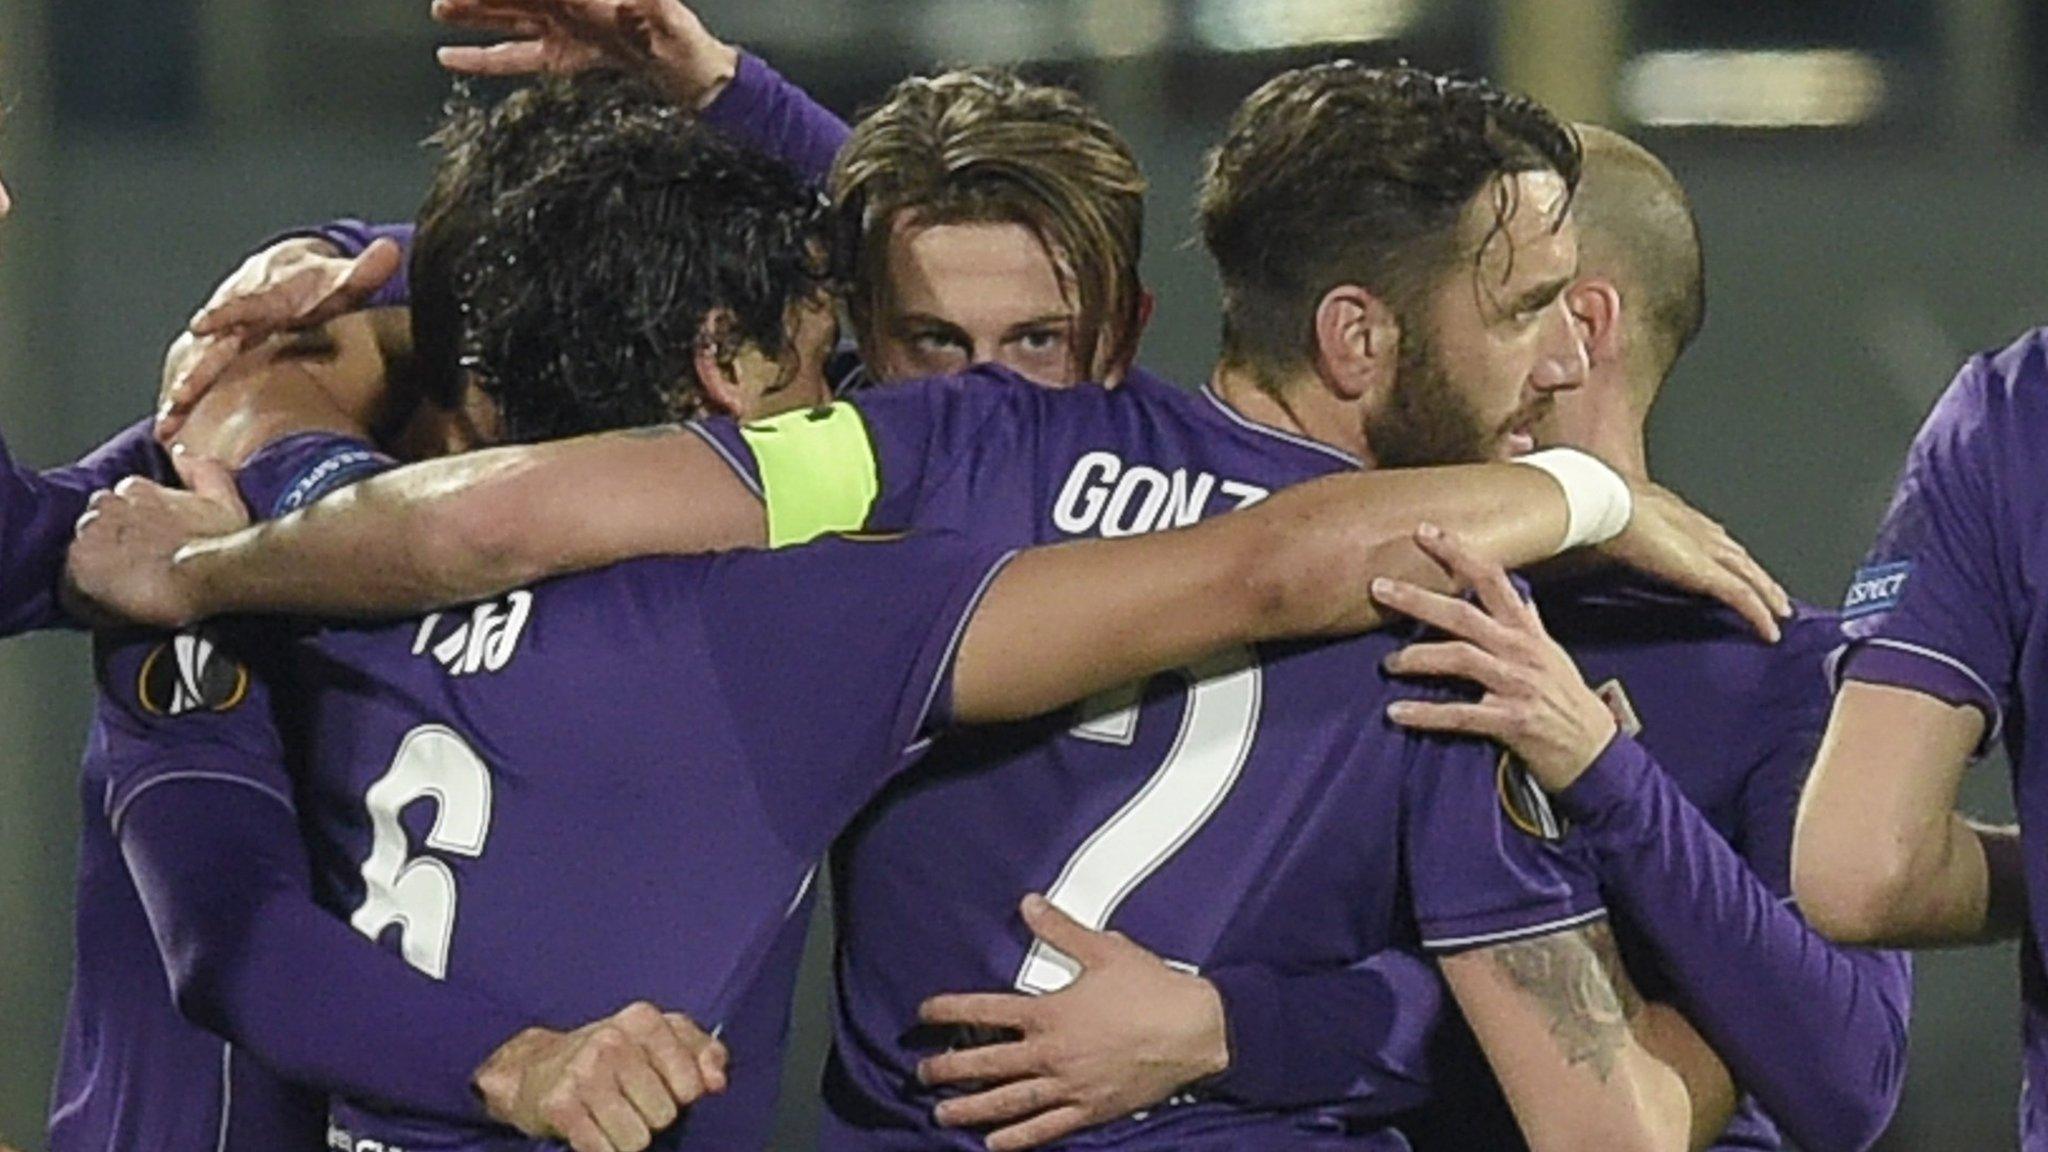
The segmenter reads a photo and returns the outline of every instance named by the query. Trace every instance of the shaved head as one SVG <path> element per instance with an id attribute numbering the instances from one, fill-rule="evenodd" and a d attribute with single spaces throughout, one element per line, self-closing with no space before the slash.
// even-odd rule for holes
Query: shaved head
<path id="1" fill-rule="evenodd" d="M 1621 134 L 1593 125 L 1578 125 L 1586 157 L 1574 210 L 1580 229 L 1581 275 L 1609 280 L 1620 290 L 1630 347 L 1630 375 L 1642 390 L 1641 401 L 1646 405 L 1701 328 L 1706 313 L 1704 263 L 1697 221 L 1682 184 L 1656 156 Z"/>

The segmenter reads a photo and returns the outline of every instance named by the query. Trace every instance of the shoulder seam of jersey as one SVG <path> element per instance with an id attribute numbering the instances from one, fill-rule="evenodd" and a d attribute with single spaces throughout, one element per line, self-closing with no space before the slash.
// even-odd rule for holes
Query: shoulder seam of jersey
<path id="1" fill-rule="evenodd" d="M 226 772 L 194 768 L 167 771 L 154 776 L 127 792 L 108 814 L 108 821 L 114 835 L 118 838 L 126 813 L 140 797 L 159 785 L 171 782 L 201 780 L 237 784 L 254 790 L 276 800 L 295 815 L 298 810 L 291 798 L 276 789 L 245 777 Z"/>
<path id="2" fill-rule="evenodd" d="M 1336 459 L 1355 469 L 1361 469 L 1365 466 L 1361 459 L 1332 446 L 1248 419 L 1233 409 L 1216 394 L 1211 387 L 1204 385 L 1200 394 L 1227 420 L 1252 433 L 1276 439 Z"/>

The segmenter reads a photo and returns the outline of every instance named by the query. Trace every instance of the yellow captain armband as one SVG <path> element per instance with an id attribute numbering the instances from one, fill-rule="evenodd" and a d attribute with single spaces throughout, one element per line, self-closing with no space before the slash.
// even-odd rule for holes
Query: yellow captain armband
<path id="1" fill-rule="evenodd" d="M 743 424 L 740 430 L 757 463 L 766 508 L 770 548 L 779 548 L 805 543 L 827 533 L 862 530 L 879 494 L 879 462 L 865 421 L 855 407 L 842 402 Z"/>

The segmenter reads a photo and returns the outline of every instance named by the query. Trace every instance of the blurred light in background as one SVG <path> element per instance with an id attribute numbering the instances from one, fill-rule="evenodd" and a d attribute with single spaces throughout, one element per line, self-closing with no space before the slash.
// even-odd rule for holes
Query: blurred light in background
<path id="1" fill-rule="evenodd" d="M 1166 0 L 1076 0 L 1075 26 L 1081 50 L 1088 55 L 1106 58 L 1125 58 L 1151 54 L 1165 47 L 1173 29 L 1173 13 Z"/>
<path id="2" fill-rule="evenodd" d="M 1792 51 L 1684 51 L 1647 53 L 1628 63 L 1620 83 L 1620 103 L 1627 116 L 1641 124 L 1660 127 L 1707 126 L 1760 129 L 1849 126 L 1869 121 L 1882 109 L 1886 94 L 1885 75 L 1876 59 L 1859 51 L 1831 49 Z"/>
<path id="3" fill-rule="evenodd" d="M 1199 0 L 1194 11 L 1194 30 L 1206 47 L 1227 51 L 1269 50 L 1332 43 L 1373 41 L 1398 37 L 1414 23 L 1419 5 L 1412 0 Z"/>

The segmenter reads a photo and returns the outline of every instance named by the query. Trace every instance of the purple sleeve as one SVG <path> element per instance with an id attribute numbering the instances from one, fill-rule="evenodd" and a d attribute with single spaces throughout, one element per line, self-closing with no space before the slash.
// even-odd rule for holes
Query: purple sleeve
<path id="1" fill-rule="evenodd" d="M 787 775 L 788 790 L 809 800 L 808 829 L 826 843 L 906 759 L 904 751 L 946 720 L 953 660 L 973 612 L 1009 556 L 948 534 L 882 539 L 829 538 L 794 550 L 732 552 L 710 559 L 695 600 L 706 651 L 680 654 L 695 667 L 710 666 L 726 699 L 733 702 L 737 736 L 750 762 Z"/>
<path id="2" fill-rule="evenodd" d="M 753 54 L 741 51 L 733 80 L 701 113 L 701 119 L 738 140 L 787 163 L 805 178 L 822 185 L 829 175 L 838 152 L 851 133 L 846 123 Z"/>
<path id="3" fill-rule="evenodd" d="M 1077 398 L 1034 386 L 997 369 L 974 369 L 960 376 L 867 388 L 831 405 L 744 424 L 721 418 L 690 425 L 768 506 L 771 539 L 777 538 L 778 491 L 827 489 L 867 492 L 860 529 L 872 531 L 904 531 L 929 528 L 965 530 L 980 521 L 973 510 L 995 495 L 989 488 L 1016 474 L 1001 468 L 979 488 L 977 461 L 1028 458 L 1036 449 L 1033 438 L 1050 422 L 1048 408 Z M 823 428 L 830 441 L 826 451 L 806 442 Z"/>
<path id="4" fill-rule="evenodd" d="M 342 257 L 357 257 L 378 239 L 389 239 L 399 244 L 403 257 L 398 272 L 365 301 L 365 308 L 404 307 L 410 302 L 409 277 L 411 251 L 416 229 L 413 223 L 375 225 L 351 218 L 343 218 L 317 226 L 290 230 L 268 239 L 262 247 L 267 248 L 287 239 L 306 238 L 322 240 L 332 245 Z"/>
<path id="5" fill-rule="evenodd" d="M 152 437 L 152 420 L 145 419 L 129 427 L 73 465 L 39 472 L 18 464 L 0 441 L 0 637 L 69 624 L 57 601 L 63 567 L 76 520 L 81 516 L 92 493 L 131 475 L 145 475 L 161 480 L 170 478 L 169 462 Z"/>
<path id="6" fill-rule="evenodd" d="M 2036 439 L 2048 422 L 2048 334 L 2036 331 L 1997 355 L 1972 359 L 1943 395 L 1916 437 L 1876 543 L 1852 583 L 1843 609 L 1852 643 L 1837 670 L 1848 678 L 1901 687 L 1981 708 L 1987 716 L 1987 745 L 1997 739 L 2011 697 L 2018 649 L 2034 605 L 2021 560 L 2032 546 L 2024 528 L 2041 521 L 2043 485 L 2021 470 L 2038 456 Z"/>
<path id="7" fill-rule="evenodd" d="M 1800 1146 L 1817 1151 L 1868 1148 L 1889 1122 L 1903 1086 L 1910 998 L 1910 967 L 1904 954 L 1844 948 L 1826 941 L 1721 838 L 1640 745 L 1619 736 L 1557 803 L 1580 826 L 1580 843 L 1588 852 L 1612 901 L 1652 943 L 1687 1016 L 1727 1064 L 1736 1080 Z M 1773 821 L 1791 820 L 1811 741 L 1791 739 L 1781 763 L 1768 767 L 1744 804 L 1766 806 Z M 1775 846 L 1790 838 L 1766 831 L 1758 842 Z M 1784 864 L 1765 864 L 1767 872 L 1783 873 Z"/>
<path id="8" fill-rule="evenodd" d="M 529 1021 L 485 998 L 420 974 L 315 905 L 279 739 L 263 684 L 246 665 L 202 636 L 188 634 L 104 647 L 99 661 L 100 695 L 92 752 L 110 767 L 107 812 L 144 904 L 182 1014 L 249 1051 L 281 1077 L 322 1091 L 377 1100 L 405 1109 L 470 1122 L 486 1119 L 469 1085 L 474 1069 Z"/>
<path id="9" fill-rule="evenodd" d="M 1223 1000 L 1230 1055 L 1230 1067 L 1204 1085 L 1214 1095 L 1256 1108 L 1295 1108 L 1341 1100 L 1382 1116 L 1422 1105 L 1429 1097 L 1432 1040 L 1446 1006 L 1445 987 L 1434 963 L 1412 952 L 1388 950 L 1352 966 L 1318 971 L 1284 971 L 1261 965 L 1221 966 L 1203 971 Z"/>
<path id="10" fill-rule="evenodd" d="M 1457 952 L 1570 929 L 1605 916 L 1597 881 L 1566 839 L 1564 825 L 1530 775 L 1495 745 L 1476 741 L 1410 736 L 1412 749 L 1404 783 L 1402 838 L 1405 871 L 1423 950 L 1433 953 Z"/>

